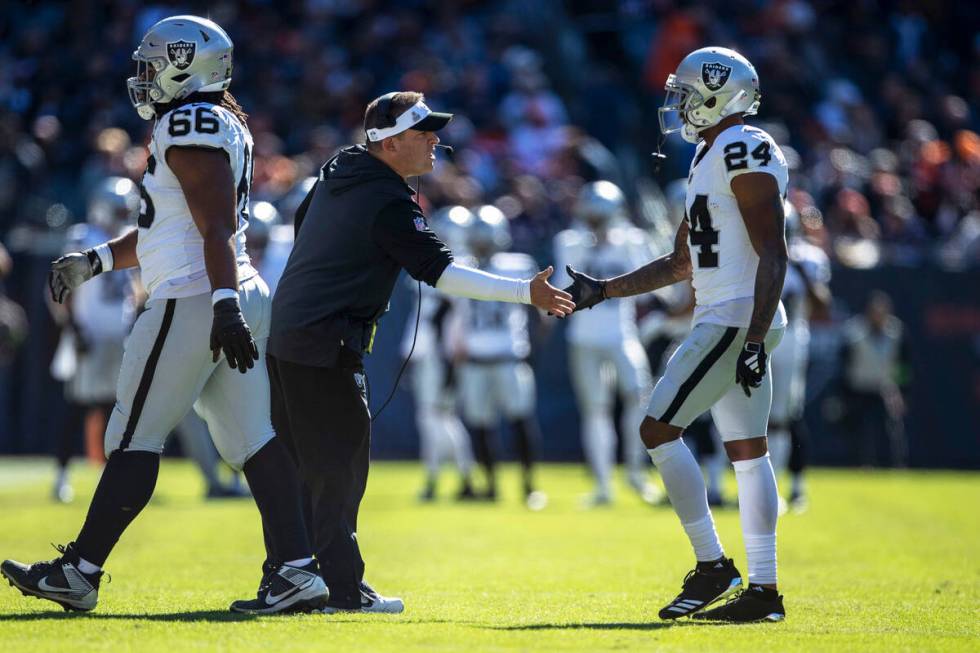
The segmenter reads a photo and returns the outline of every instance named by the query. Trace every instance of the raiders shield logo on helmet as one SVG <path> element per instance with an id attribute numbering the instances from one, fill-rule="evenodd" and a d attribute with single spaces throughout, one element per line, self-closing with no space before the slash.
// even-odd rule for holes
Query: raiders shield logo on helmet
<path id="1" fill-rule="evenodd" d="M 182 41 L 172 42 L 167 44 L 167 52 L 170 63 L 180 70 L 184 70 L 190 66 L 194 59 L 197 44 L 181 40 Z"/>
<path id="2" fill-rule="evenodd" d="M 728 80 L 732 70 L 732 67 L 716 62 L 708 62 L 703 64 L 701 74 L 703 82 L 708 89 L 712 91 L 716 91 L 723 87 Z"/>

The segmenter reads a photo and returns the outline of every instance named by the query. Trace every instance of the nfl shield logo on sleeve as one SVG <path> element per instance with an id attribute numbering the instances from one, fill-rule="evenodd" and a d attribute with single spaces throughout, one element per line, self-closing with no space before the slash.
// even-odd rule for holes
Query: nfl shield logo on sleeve
<path id="1" fill-rule="evenodd" d="M 414 219 L 414 224 L 417 231 L 426 231 L 427 227 L 426 223 L 423 217 L 417 215 Z"/>

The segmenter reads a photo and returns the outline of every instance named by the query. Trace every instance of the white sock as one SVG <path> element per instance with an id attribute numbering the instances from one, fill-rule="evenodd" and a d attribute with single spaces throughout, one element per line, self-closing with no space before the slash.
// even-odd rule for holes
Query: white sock
<path id="1" fill-rule="evenodd" d="M 716 560 L 724 555 L 707 502 L 705 484 L 700 470 L 694 457 L 681 438 L 672 441 L 648 450 L 649 455 L 659 471 L 672 505 L 680 520 L 690 540 L 698 561 L 706 562 Z"/>
<path id="2" fill-rule="evenodd" d="M 611 495 L 611 482 L 612 472 L 615 461 L 616 438 L 613 423 L 609 416 L 600 411 L 586 416 L 583 421 L 584 445 L 587 460 L 594 474 L 598 492 L 606 496 Z"/>
<path id="3" fill-rule="evenodd" d="M 303 567 L 309 564 L 314 559 L 311 557 L 308 557 L 300 559 L 285 562 L 284 564 L 288 566 L 295 567 Z"/>
<path id="4" fill-rule="evenodd" d="M 80 558 L 77 567 L 82 573 L 87 574 L 93 574 L 101 571 L 101 567 L 98 566 L 90 562 L 83 558 Z"/>
<path id="5" fill-rule="evenodd" d="M 778 508 L 778 495 L 772 467 L 768 453 L 760 458 L 733 462 L 738 484 L 740 518 L 747 555 L 749 582 L 757 584 L 777 584 L 776 527 Z"/>

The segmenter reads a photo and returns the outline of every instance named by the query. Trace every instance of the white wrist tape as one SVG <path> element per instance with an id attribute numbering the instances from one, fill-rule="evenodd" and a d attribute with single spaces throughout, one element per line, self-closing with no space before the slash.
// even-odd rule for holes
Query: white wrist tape
<path id="1" fill-rule="evenodd" d="M 213 291 L 211 296 L 212 306 L 216 304 L 216 303 L 225 299 L 234 299 L 237 301 L 239 295 L 236 290 L 228 288 L 220 288 Z"/>
<path id="2" fill-rule="evenodd" d="M 113 269 L 114 259 L 111 249 L 108 243 L 104 243 L 95 247 L 94 250 L 101 262 L 103 273 Z"/>
<path id="3" fill-rule="evenodd" d="M 499 301 L 514 303 L 530 304 L 530 281 L 498 276 L 452 262 L 443 272 L 436 284 L 437 289 L 451 295 L 480 300 Z"/>

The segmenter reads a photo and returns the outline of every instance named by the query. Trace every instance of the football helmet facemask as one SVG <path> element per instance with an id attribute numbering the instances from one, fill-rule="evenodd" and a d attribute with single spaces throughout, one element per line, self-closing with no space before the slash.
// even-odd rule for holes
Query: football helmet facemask
<path id="1" fill-rule="evenodd" d="M 225 31 L 213 21 L 195 16 L 183 15 L 163 19 L 148 30 L 132 57 L 137 63 L 136 75 L 126 80 L 131 102 L 142 119 L 149 120 L 156 116 L 156 106 L 182 99 L 195 92 L 215 92 L 227 89 L 231 81 L 233 44 Z"/>
<path id="2" fill-rule="evenodd" d="M 754 67 L 744 56 L 730 49 L 718 47 L 710 47 L 697 50 L 686 56 L 678 66 L 676 72 L 668 76 L 665 86 L 666 96 L 658 114 L 661 131 L 665 135 L 679 131 L 684 140 L 696 144 L 700 139 L 699 132 L 717 124 L 727 116 L 738 113 L 754 115 L 757 111 L 761 98 L 758 75 Z"/>

